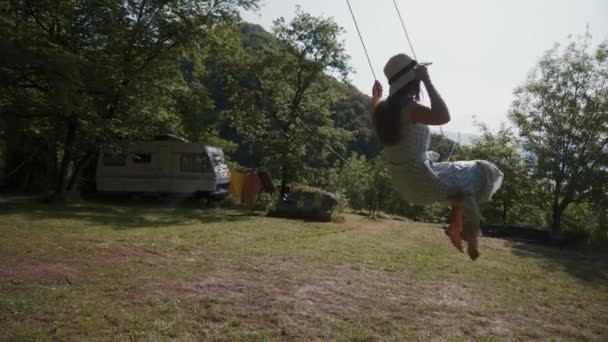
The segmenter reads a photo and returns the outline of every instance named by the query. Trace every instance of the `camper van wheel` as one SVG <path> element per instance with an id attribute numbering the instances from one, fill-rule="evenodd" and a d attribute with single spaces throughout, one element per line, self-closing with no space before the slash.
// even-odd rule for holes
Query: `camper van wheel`
<path id="1" fill-rule="evenodd" d="M 194 199 L 198 200 L 202 200 L 206 198 L 207 196 L 208 195 L 204 192 L 202 191 L 198 191 L 194 193 Z"/>
<path id="2" fill-rule="evenodd" d="M 134 192 L 130 192 L 127 194 L 127 198 L 130 200 L 137 201 L 141 199 L 141 195 L 138 193 Z"/>
<path id="3" fill-rule="evenodd" d="M 164 192 L 160 193 L 157 193 L 157 198 L 159 201 L 164 203 L 169 202 L 169 194 Z"/>
<path id="4" fill-rule="evenodd" d="M 195 194 L 195 198 L 196 200 L 201 206 L 208 207 L 210 202 L 209 194 L 201 191 L 202 192 L 198 192 Z"/>

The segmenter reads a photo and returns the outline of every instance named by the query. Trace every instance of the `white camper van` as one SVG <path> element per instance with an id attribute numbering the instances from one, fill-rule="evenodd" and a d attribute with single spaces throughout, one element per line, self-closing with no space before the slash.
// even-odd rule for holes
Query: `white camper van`
<path id="1" fill-rule="evenodd" d="M 217 198 L 222 198 L 227 194 L 230 177 L 230 172 L 225 162 L 223 151 L 219 148 L 208 146 L 198 143 L 189 143 L 182 139 L 172 136 L 159 136 L 153 141 L 130 144 L 125 153 L 116 153 L 109 150 L 102 151 L 98 159 L 96 175 L 96 183 L 98 192 L 129 193 L 150 193 L 188 195 L 207 195 Z"/>

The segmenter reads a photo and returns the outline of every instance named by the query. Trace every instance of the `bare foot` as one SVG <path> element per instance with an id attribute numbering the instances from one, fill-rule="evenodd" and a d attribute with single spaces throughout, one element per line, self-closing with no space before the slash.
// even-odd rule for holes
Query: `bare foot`
<path id="1" fill-rule="evenodd" d="M 475 248 L 467 248 L 467 252 L 471 260 L 475 261 L 475 260 L 479 258 L 480 254 L 478 250 Z"/>
<path id="2" fill-rule="evenodd" d="M 467 253 L 473 261 L 479 258 L 480 254 L 478 248 L 478 232 L 477 225 L 469 223 L 465 223 L 463 227 L 463 237 L 467 244 Z"/>

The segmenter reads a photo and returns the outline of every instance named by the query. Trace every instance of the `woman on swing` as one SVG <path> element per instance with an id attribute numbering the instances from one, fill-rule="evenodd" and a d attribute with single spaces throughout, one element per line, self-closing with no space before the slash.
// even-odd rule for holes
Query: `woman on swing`
<path id="1" fill-rule="evenodd" d="M 467 253 L 473 261 L 479 257 L 478 240 L 480 232 L 481 208 L 490 201 L 492 196 L 502 186 L 503 174 L 495 165 L 486 161 L 458 161 L 437 163 L 438 154 L 428 150 L 431 136 L 428 125 L 443 125 L 451 120 L 448 108 L 431 81 L 426 67 L 418 63 L 405 54 L 399 54 L 390 59 L 383 70 L 390 86 L 388 99 L 382 100 L 382 87 L 378 81 L 374 83 L 372 100 L 373 110 L 372 123 L 377 134 L 384 147 L 383 154 L 393 181 L 393 185 L 404 199 L 415 205 L 427 205 L 436 202 L 451 206 L 449 233 L 451 241 L 458 250 L 464 251 L 462 238 L 467 242 Z M 430 108 L 419 103 L 421 82 L 423 83 L 430 99 Z"/>

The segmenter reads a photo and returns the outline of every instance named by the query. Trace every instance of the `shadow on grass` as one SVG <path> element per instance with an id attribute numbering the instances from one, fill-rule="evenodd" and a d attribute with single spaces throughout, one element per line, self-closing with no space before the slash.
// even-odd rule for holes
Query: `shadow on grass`
<path id="1" fill-rule="evenodd" d="M 551 272 L 563 271 L 573 276 L 594 286 L 599 286 L 608 287 L 608 253 L 597 251 L 570 248 L 568 249 L 563 249 L 556 247 L 518 242 L 512 244 L 512 254 L 523 257 L 542 259 L 542 265 L 548 272 L 549 277 Z"/>
<path id="2" fill-rule="evenodd" d="M 186 199 L 157 200 L 153 199 L 142 199 L 135 201 L 121 198 L 111 199 L 96 199 L 66 204 L 48 204 L 36 199 L 19 197 L 21 198 L 3 198 L 0 204 L 0 218 L 5 215 L 21 215 L 27 220 L 35 221 L 42 220 L 75 220 L 91 226 L 107 226 L 116 230 L 142 228 L 158 228 L 196 223 L 204 223 L 246 221 L 256 216 L 255 212 L 238 210 L 231 210 L 211 208 L 205 206 L 198 201 Z"/>

